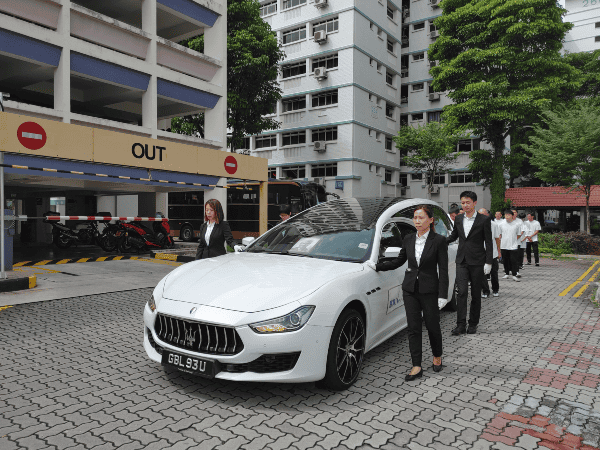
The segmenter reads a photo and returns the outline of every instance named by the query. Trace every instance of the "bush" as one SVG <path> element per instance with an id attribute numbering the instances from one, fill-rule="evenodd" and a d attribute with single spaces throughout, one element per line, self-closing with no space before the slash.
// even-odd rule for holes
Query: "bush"
<path id="1" fill-rule="evenodd" d="M 567 253 L 572 253 L 590 255 L 600 255 L 600 237 L 580 232 L 569 232 L 565 233 L 561 232 L 552 234 L 544 233 L 539 233 L 539 251 L 543 253 L 551 253 L 556 256 Z"/>

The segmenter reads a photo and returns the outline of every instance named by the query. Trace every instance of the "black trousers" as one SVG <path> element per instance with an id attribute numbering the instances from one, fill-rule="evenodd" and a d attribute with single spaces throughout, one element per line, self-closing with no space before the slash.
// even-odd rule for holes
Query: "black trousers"
<path id="1" fill-rule="evenodd" d="M 440 325 L 440 317 L 438 305 L 438 294 L 432 294 L 411 293 L 403 290 L 403 297 L 408 326 L 409 346 L 413 366 L 422 366 L 422 324 L 423 318 L 427 329 L 434 358 L 442 356 L 442 335 Z M 415 290 L 418 290 L 418 282 Z"/>
<path id="2" fill-rule="evenodd" d="M 481 304 L 481 295 L 484 277 L 484 265 L 469 265 L 464 262 L 456 265 L 457 307 L 457 325 L 460 327 L 465 327 L 467 322 L 467 313 L 468 283 L 471 282 L 471 304 L 469 318 L 469 325 L 477 326 L 480 318 Z"/>
<path id="3" fill-rule="evenodd" d="M 499 265 L 498 258 L 493 258 L 492 268 L 490 274 L 491 283 L 493 292 L 499 292 L 499 276 L 498 278 Z M 490 290 L 488 281 L 486 277 L 484 277 L 482 285 L 482 290 L 485 295 L 490 295 Z"/>
<path id="4" fill-rule="evenodd" d="M 520 267 L 518 259 L 518 253 L 519 253 L 518 249 L 510 250 L 503 249 L 501 250 L 505 274 L 508 275 L 512 272 L 512 275 L 515 276 L 518 272 Z"/>
<path id="5" fill-rule="evenodd" d="M 525 248 L 520 246 L 518 248 L 518 264 L 519 264 L 518 268 L 520 269 L 523 265 L 524 262 Z"/>
<path id="6" fill-rule="evenodd" d="M 532 242 L 527 242 L 526 252 L 527 256 L 527 259 L 528 263 L 531 263 L 531 252 L 533 248 L 533 251 L 535 260 L 535 264 L 539 264 L 539 258 L 538 243 L 539 242 L 536 241 Z"/>

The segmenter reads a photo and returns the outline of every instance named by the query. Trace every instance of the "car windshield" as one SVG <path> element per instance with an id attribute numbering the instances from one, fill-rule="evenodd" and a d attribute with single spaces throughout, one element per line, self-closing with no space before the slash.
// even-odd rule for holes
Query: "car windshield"
<path id="1" fill-rule="evenodd" d="M 370 257 L 377 219 L 386 208 L 401 199 L 356 199 L 348 198 L 323 203 L 297 215 L 263 235 L 250 246 L 247 251 L 256 253 L 263 252 L 354 262 L 362 262 Z"/>

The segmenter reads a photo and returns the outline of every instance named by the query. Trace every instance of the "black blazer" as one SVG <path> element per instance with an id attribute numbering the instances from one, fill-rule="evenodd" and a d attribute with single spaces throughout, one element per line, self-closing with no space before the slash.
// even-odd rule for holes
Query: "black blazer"
<path id="1" fill-rule="evenodd" d="M 493 260 L 493 247 L 491 225 L 491 217 L 477 213 L 475 220 L 468 236 L 465 237 L 463 221 L 465 216 L 462 214 L 456 216 L 453 230 L 451 234 L 447 239 L 447 243 L 451 243 L 459 238 L 459 243 L 455 262 L 459 264 L 464 262 L 469 265 L 477 265 L 492 264 Z"/>
<path id="2" fill-rule="evenodd" d="M 419 266 L 415 257 L 415 252 L 416 232 L 405 237 L 399 256 L 390 261 L 376 264 L 377 271 L 382 271 L 393 270 L 401 266 L 408 261 L 408 267 L 407 267 L 402 285 L 403 290 L 411 293 L 415 293 L 415 285 L 418 278 L 419 282 L 419 293 L 426 294 L 431 294 L 436 293 L 438 297 L 446 299 L 448 295 L 449 280 L 448 271 L 448 246 L 445 237 L 430 231 L 423 250 Z"/>
<path id="3" fill-rule="evenodd" d="M 226 241 L 230 248 L 234 246 L 232 233 L 230 227 L 226 221 L 224 221 L 218 224 L 215 223 L 209 239 L 209 245 L 206 244 L 205 236 L 208 223 L 204 222 L 200 230 L 200 237 L 195 259 L 204 259 L 218 256 L 226 254 L 226 251 L 224 245 Z"/>

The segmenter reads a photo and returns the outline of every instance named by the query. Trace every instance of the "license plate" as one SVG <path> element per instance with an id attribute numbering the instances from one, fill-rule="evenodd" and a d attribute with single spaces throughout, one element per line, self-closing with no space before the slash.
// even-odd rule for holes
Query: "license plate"
<path id="1" fill-rule="evenodd" d="M 164 350 L 162 356 L 162 365 L 173 367 L 183 372 L 208 378 L 214 378 L 214 377 L 218 371 L 216 369 L 217 363 L 216 361 L 193 357 L 174 353 Z"/>

